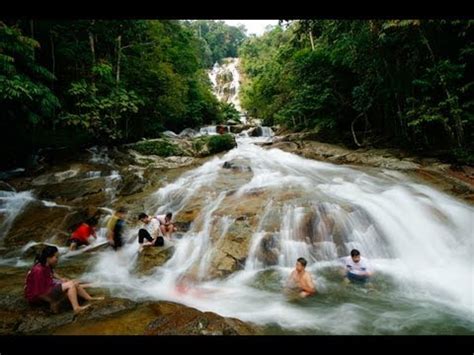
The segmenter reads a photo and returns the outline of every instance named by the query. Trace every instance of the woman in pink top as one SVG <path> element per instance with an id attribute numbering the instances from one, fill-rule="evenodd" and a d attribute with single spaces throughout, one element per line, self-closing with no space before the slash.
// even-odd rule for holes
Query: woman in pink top
<path id="1" fill-rule="evenodd" d="M 53 268 L 57 265 L 58 259 L 58 249 L 54 246 L 46 246 L 35 260 L 35 264 L 32 269 L 28 272 L 26 279 L 25 292 L 25 296 L 30 304 L 37 304 L 44 300 L 49 303 L 53 312 L 57 314 L 59 302 L 62 300 L 64 294 L 66 294 L 72 306 L 75 313 L 78 313 L 90 306 L 88 305 L 80 307 L 78 301 L 78 295 L 89 301 L 96 299 L 103 299 L 103 297 L 92 297 L 84 290 L 83 285 L 81 286 L 78 281 L 62 278 L 55 274 Z"/>

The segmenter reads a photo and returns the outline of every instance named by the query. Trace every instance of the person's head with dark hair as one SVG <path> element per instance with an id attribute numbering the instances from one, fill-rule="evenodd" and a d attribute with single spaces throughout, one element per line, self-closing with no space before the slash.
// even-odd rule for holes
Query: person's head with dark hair
<path id="1" fill-rule="evenodd" d="M 301 257 L 297 259 L 296 267 L 297 271 L 301 271 L 306 268 L 307 263 L 306 259 L 302 257 Z"/>
<path id="2" fill-rule="evenodd" d="M 116 212 L 116 214 L 120 216 L 122 218 L 124 218 L 126 215 L 128 211 L 125 207 L 119 207 Z"/>
<path id="3" fill-rule="evenodd" d="M 350 255 L 351 253 L 352 260 L 356 263 L 358 263 L 360 260 L 360 252 L 356 249 L 352 249 Z"/>
<path id="4" fill-rule="evenodd" d="M 145 213 L 140 213 L 138 217 L 138 220 L 146 224 L 148 224 L 151 220 L 151 218 Z"/>
<path id="5" fill-rule="evenodd" d="M 171 212 L 167 212 L 169 213 L 166 213 L 166 219 L 170 221 L 172 217 L 172 213 Z"/>
<path id="6" fill-rule="evenodd" d="M 98 219 L 96 217 L 93 217 L 89 218 L 86 222 L 89 226 L 94 227 L 98 225 Z"/>
<path id="7" fill-rule="evenodd" d="M 55 246 L 53 246 L 48 245 L 36 256 L 35 260 L 35 264 L 39 263 L 44 266 L 48 265 L 53 267 L 57 264 L 58 258 L 58 248 Z"/>

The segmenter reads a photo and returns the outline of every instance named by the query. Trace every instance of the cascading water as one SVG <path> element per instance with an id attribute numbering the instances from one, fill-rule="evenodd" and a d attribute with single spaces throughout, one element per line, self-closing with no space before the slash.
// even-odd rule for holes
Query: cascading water
<path id="1" fill-rule="evenodd" d="M 177 301 L 205 311 L 211 311 L 268 326 L 271 332 L 321 334 L 472 334 L 474 330 L 473 311 L 473 280 L 472 237 L 474 208 L 433 189 L 419 184 L 398 173 L 374 169 L 370 174 L 356 169 L 308 160 L 277 149 L 265 150 L 255 145 L 240 141 L 239 146 L 219 159 L 215 158 L 160 189 L 145 203 L 149 211 L 159 213 L 170 210 L 176 215 L 186 213 L 193 205 L 197 212 L 189 229 L 175 244 L 175 252 L 171 259 L 149 276 L 138 276 L 134 271 L 138 243 L 127 244 L 120 257 L 109 251 L 102 253 L 89 276 L 112 288 L 117 295 L 138 299 L 161 299 Z M 224 278 L 207 279 L 224 240 L 233 233 L 238 222 L 251 227 L 247 258 L 237 271 Z M 356 248 L 371 261 L 376 271 L 374 290 L 342 285 L 338 270 L 339 258 L 347 255 L 352 248 Z M 300 256 L 306 257 L 319 294 L 298 304 L 287 302 L 280 289 Z M 175 286 L 184 275 L 194 271 L 200 289 L 207 292 L 182 294 L 176 293 Z M 238 217 L 239 201 L 247 206 L 259 200 L 257 218 L 253 224 L 244 223 L 246 216 Z M 249 169 L 233 173 L 223 168 L 224 161 L 246 161 Z M 261 245 L 270 245 L 269 250 L 263 250 Z M 129 237 L 138 231 L 131 229 Z"/>
<path id="2" fill-rule="evenodd" d="M 240 80 L 240 75 L 238 69 L 237 70 L 240 60 L 239 58 L 226 58 L 221 66 L 217 62 L 209 73 L 209 77 L 213 86 L 213 90 L 215 95 L 220 101 L 233 104 L 236 110 L 240 112 L 240 119 L 242 123 L 246 123 L 246 117 L 242 112 L 239 98 Z"/>
<path id="3" fill-rule="evenodd" d="M 0 241 L 7 234 L 11 227 L 16 217 L 29 203 L 35 199 L 31 191 L 16 192 L 12 191 L 0 191 L 0 215 L 2 219 L 0 223 Z"/>

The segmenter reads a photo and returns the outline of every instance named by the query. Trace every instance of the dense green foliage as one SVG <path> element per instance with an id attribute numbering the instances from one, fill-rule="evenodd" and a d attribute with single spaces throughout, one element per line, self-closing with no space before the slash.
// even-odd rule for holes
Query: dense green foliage
<path id="1" fill-rule="evenodd" d="M 165 157 L 176 155 L 180 155 L 181 149 L 176 145 L 169 141 L 165 139 L 160 139 L 158 140 L 150 140 L 142 142 L 139 142 L 133 145 L 132 148 L 142 154 L 147 155 L 156 155 L 160 156 Z"/>
<path id="2" fill-rule="evenodd" d="M 224 135 L 220 135 L 212 136 L 210 137 L 207 144 L 208 144 L 209 151 L 212 155 L 213 154 L 232 149 L 237 145 L 233 136 L 229 134 L 222 134 Z"/>
<path id="3" fill-rule="evenodd" d="M 430 152 L 434 149 L 446 152 L 462 161 L 469 161 L 474 142 L 473 85 L 474 21 L 462 20 L 305 20 L 287 22 L 261 37 L 247 39 L 241 47 L 240 54 L 245 72 L 248 79 L 242 94 L 242 104 L 251 116 L 262 118 L 266 124 L 281 124 L 293 130 L 309 129 L 325 132 L 323 136 L 359 145 L 389 143 L 393 145 Z"/>
<path id="4" fill-rule="evenodd" d="M 216 62 L 218 62 L 227 57 L 238 57 L 238 49 L 240 45 L 246 38 L 246 29 L 242 26 L 232 26 L 228 25 L 223 21 L 197 20 L 195 21 L 189 21 L 185 22 L 186 26 L 193 30 L 199 39 L 203 55 L 202 59 L 209 68 Z"/>
<path id="5" fill-rule="evenodd" d="M 2 164 L 12 165 L 39 148 L 63 144 L 71 148 L 86 144 L 110 144 L 156 137 L 164 130 L 169 129 L 177 132 L 186 127 L 194 127 L 220 121 L 224 118 L 221 106 L 211 91 L 211 84 L 206 73 L 209 63 L 204 61 L 202 41 L 193 30 L 180 21 L 128 20 L 29 21 L 24 20 L 0 20 L 0 94 L 1 128 L 11 133 L 2 142 L 2 151 L 10 153 L 3 155 Z"/>

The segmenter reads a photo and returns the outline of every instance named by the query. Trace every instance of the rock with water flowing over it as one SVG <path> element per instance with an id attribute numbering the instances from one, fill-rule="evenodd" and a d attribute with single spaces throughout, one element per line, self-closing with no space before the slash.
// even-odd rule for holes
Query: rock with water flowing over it
<path id="1" fill-rule="evenodd" d="M 36 200 L 28 204 L 23 212 L 17 216 L 4 240 L 5 245 L 12 246 L 23 246 L 28 242 L 33 240 L 38 242 L 50 240 L 63 245 L 70 236 L 71 226 L 75 225 L 99 213 L 97 209 L 91 208 L 67 208 L 59 206 L 46 206 L 40 201 Z"/>
<path id="2" fill-rule="evenodd" d="M 155 268 L 162 265 L 168 261 L 172 256 L 175 250 L 174 246 L 170 245 L 165 241 L 165 246 L 161 247 L 154 247 L 150 246 L 148 247 L 144 247 L 143 250 L 139 255 L 137 260 L 136 271 L 138 274 L 143 275 L 150 274 L 153 270 Z"/>
<path id="3" fill-rule="evenodd" d="M 186 128 L 180 132 L 178 136 L 181 138 L 192 138 L 199 134 L 200 133 L 196 130 L 191 128 Z"/>
<path id="4" fill-rule="evenodd" d="M 179 135 L 172 131 L 168 130 L 163 132 L 162 131 L 162 136 L 169 138 L 178 138 L 179 136 Z"/>
<path id="5" fill-rule="evenodd" d="M 225 318 L 214 313 L 200 311 L 180 304 L 159 301 L 137 302 L 128 299 L 116 298 L 107 289 L 89 288 L 88 292 L 93 296 L 105 296 L 105 300 L 91 301 L 90 307 L 75 317 L 71 306 L 65 297 L 61 303 L 58 314 L 53 314 L 47 304 L 36 306 L 29 305 L 25 299 L 23 289 L 26 271 L 16 268 L 1 266 L 0 279 L 0 335 L 145 335 L 162 335 L 171 333 L 189 335 L 196 334 L 205 335 L 210 334 L 229 335 L 234 334 L 241 335 L 260 334 L 261 330 L 258 326 L 231 318 Z M 68 267 L 60 267 L 59 274 L 69 276 L 71 272 Z M 81 300 L 81 305 L 88 303 Z"/>
<path id="6" fill-rule="evenodd" d="M 252 137 L 261 137 L 263 134 L 263 130 L 261 126 L 258 126 L 252 129 L 248 132 L 248 135 Z"/>
<path id="7" fill-rule="evenodd" d="M 225 169 L 230 169 L 236 171 L 252 171 L 252 170 L 248 161 L 241 159 L 232 159 L 232 160 L 224 162 L 223 167 Z"/>
<path id="8" fill-rule="evenodd" d="M 239 124 L 237 125 L 231 125 L 230 128 L 230 132 L 236 134 L 238 134 L 242 132 L 251 128 L 253 126 L 247 125 L 243 125 Z"/>
<path id="9" fill-rule="evenodd" d="M 5 191 L 14 192 L 15 190 L 12 186 L 7 183 L 3 181 L 0 181 L 0 189 L 1 191 Z"/>
<path id="10" fill-rule="evenodd" d="M 257 259 L 261 262 L 266 266 L 278 265 L 278 260 L 280 253 L 280 247 L 278 239 L 278 234 L 274 233 L 266 233 L 262 239 L 259 246 L 259 250 L 257 252 Z"/>
<path id="11" fill-rule="evenodd" d="M 62 201 L 71 201 L 82 198 L 93 196 L 97 196 L 99 199 L 103 198 L 104 200 L 102 204 L 106 202 L 106 197 L 103 193 L 107 186 L 107 181 L 105 177 L 98 177 L 100 178 L 85 180 L 77 180 L 73 181 L 67 180 L 63 182 L 55 183 L 44 185 L 38 188 L 38 196 L 42 199 Z"/>

